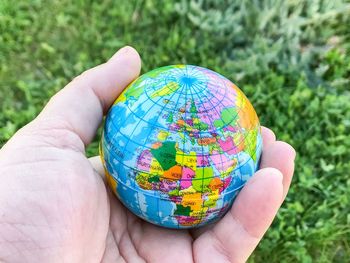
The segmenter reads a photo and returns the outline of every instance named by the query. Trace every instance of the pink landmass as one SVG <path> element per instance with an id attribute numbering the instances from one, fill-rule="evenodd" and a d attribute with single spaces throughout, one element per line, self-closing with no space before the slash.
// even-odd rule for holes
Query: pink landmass
<path id="1" fill-rule="evenodd" d="M 168 192 L 175 189 L 177 186 L 177 185 L 176 181 L 174 181 L 162 179 L 159 185 L 159 189 L 163 192 Z"/>
<path id="2" fill-rule="evenodd" d="M 204 167 L 209 166 L 209 162 L 208 155 L 197 155 L 197 166 L 200 167 Z"/>
<path id="3" fill-rule="evenodd" d="M 176 204 L 180 204 L 182 200 L 182 196 L 169 196 L 170 201 Z"/>
<path id="4" fill-rule="evenodd" d="M 169 130 L 176 131 L 180 130 L 181 127 L 177 124 L 176 123 L 172 123 L 169 127 Z"/>
<path id="5" fill-rule="evenodd" d="M 211 156 L 210 154 L 210 158 L 214 164 L 218 171 L 222 172 L 227 170 L 228 168 L 234 164 L 234 159 L 232 159 L 228 158 L 225 154 L 220 154 L 219 152 L 215 151 L 214 150 Z"/>
<path id="6" fill-rule="evenodd" d="M 218 106 L 213 108 L 213 106 L 216 106 L 214 101 L 212 99 L 210 102 L 206 100 L 205 100 L 201 106 L 198 115 L 200 119 L 204 122 L 208 124 L 210 124 L 216 119 L 220 119 L 220 113 L 222 109 L 222 105 L 216 105 Z M 208 110 L 209 112 L 206 111 Z"/>
<path id="7" fill-rule="evenodd" d="M 223 180 L 223 186 L 219 189 L 219 193 L 220 193 L 226 189 L 229 185 L 231 183 L 232 177 L 230 176 L 228 177 Z"/>
<path id="8" fill-rule="evenodd" d="M 221 102 L 225 107 L 230 106 L 232 107 L 232 103 L 235 102 L 235 97 L 237 96 L 237 92 L 235 87 L 233 83 L 229 80 L 216 74 L 216 73 L 206 69 L 198 69 L 201 71 L 209 78 L 208 84 L 208 88 L 212 94 L 216 97 L 225 99 Z M 212 104 L 216 106 L 216 104 L 212 100 Z"/>
<path id="9" fill-rule="evenodd" d="M 150 170 L 150 166 L 152 158 L 152 156 L 151 152 L 147 149 L 140 154 L 140 155 L 137 161 L 137 169 L 144 171 L 148 171 Z"/>
<path id="10" fill-rule="evenodd" d="M 210 98 L 210 101 L 206 100 L 204 100 L 199 112 L 198 111 L 198 115 L 201 121 L 209 125 L 211 129 L 216 129 L 213 125 L 213 124 L 215 120 L 219 120 L 223 117 L 221 117 L 221 113 L 225 108 L 234 106 L 235 97 L 232 94 L 227 97 L 219 98 L 213 97 L 215 98 Z"/>
<path id="11" fill-rule="evenodd" d="M 218 139 L 218 142 L 222 149 L 224 151 L 231 155 L 236 154 L 240 151 L 239 147 L 236 147 L 236 146 L 233 141 L 232 137 L 227 137 L 226 140 Z"/>
<path id="12" fill-rule="evenodd" d="M 191 186 L 192 184 L 192 178 L 194 178 L 195 174 L 193 170 L 192 169 L 187 167 L 183 167 L 182 172 L 182 177 L 180 183 L 180 187 L 181 189 L 185 189 Z"/>
<path id="13" fill-rule="evenodd" d="M 223 128 L 224 132 L 225 131 L 237 132 L 238 130 L 238 128 L 236 127 L 234 127 L 230 125 L 228 126 Z"/>
<path id="14" fill-rule="evenodd" d="M 179 224 L 184 225 L 191 225 L 197 221 L 198 221 L 199 218 L 198 217 L 184 216 L 176 216 L 176 218 Z"/>

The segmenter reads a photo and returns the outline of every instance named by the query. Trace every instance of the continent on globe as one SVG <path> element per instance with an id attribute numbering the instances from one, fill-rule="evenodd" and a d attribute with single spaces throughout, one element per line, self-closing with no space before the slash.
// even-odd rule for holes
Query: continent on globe
<path id="1" fill-rule="evenodd" d="M 108 184 L 123 204 L 136 215 L 151 223 L 168 228 L 188 228 L 199 227 L 219 220 L 230 208 L 240 190 L 258 168 L 262 150 L 262 140 L 259 120 L 253 107 L 241 90 L 222 75 L 205 68 L 189 65 L 174 65 L 156 69 L 141 76 L 129 85 L 117 99 L 107 115 L 100 145 L 100 151 L 106 174 Z"/>

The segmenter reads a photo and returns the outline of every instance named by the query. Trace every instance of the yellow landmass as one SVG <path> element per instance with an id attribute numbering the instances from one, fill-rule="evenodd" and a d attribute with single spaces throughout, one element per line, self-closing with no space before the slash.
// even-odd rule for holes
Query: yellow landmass
<path id="1" fill-rule="evenodd" d="M 182 133 L 178 133 L 177 135 L 182 139 L 186 138 L 184 137 L 186 136 Z"/>
<path id="2" fill-rule="evenodd" d="M 197 191 L 192 187 L 194 186 L 191 186 L 187 188 L 179 191 L 179 195 L 183 196 L 183 195 L 192 193 L 196 193 Z"/>
<path id="3" fill-rule="evenodd" d="M 219 189 L 217 189 L 215 190 L 210 193 L 209 192 L 208 199 L 204 202 L 204 206 L 209 207 L 215 207 L 218 199 L 219 199 Z"/>
<path id="4" fill-rule="evenodd" d="M 150 190 L 152 189 L 152 185 L 149 181 L 148 183 L 149 174 L 148 173 L 140 172 L 139 172 L 136 178 L 136 180 L 139 185 L 142 189 Z"/>
<path id="5" fill-rule="evenodd" d="M 160 131 L 158 134 L 157 138 L 161 141 L 167 140 L 165 139 L 169 136 L 169 132 L 165 131 Z"/>
<path id="6" fill-rule="evenodd" d="M 135 80 L 129 84 L 118 97 L 113 104 L 113 105 L 118 103 L 121 102 L 125 102 L 127 98 L 126 99 L 125 93 L 128 92 L 129 87 L 131 87 L 134 83 L 137 80 Z"/>
<path id="7" fill-rule="evenodd" d="M 117 183 L 117 182 L 107 170 L 104 166 L 105 175 L 107 182 L 110 187 L 114 193 L 116 193 Z"/>
<path id="8" fill-rule="evenodd" d="M 248 131 L 245 140 L 245 149 L 254 161 L 256 161 L 256 151 L 255 151 L 257 143 L 257 135 L 260 128 L 261 127 L 258 127 L 254 129 Z"/>
<path id="9" fill-rule="evenodd" d="M 178 83 L 174 82 L 169 82 L 169 83 L 160 89 L 156 91 L 151 94 L 151 98 L 153 98 L 161 96 L 165 96 L 171 94 L 176 91 L 179 87 Z"/>
<path id="10" fill-rule="evenodd" d="M 181 204 L 184 206 L 190 206 L 192 211 L 197 211 L 201 209 L 202 207 L 202 202 L 203 204 L 201 193 L 188 193 L 183 196 Z"/>
<path id="11" fill-rule="evenodd" d="M 116 193 L 117 182 L 113 177 L 108 171 L 106 167 L 106 163 L 104 157 L 104 153 L 102 149 L 102 143 L 100 143 L 99 146 L 99 152 L 103 166 L 105 174 L 106 180 L 108 184 L 114 193 Z M 103 138 L 102 139 L 103 141 Z"/>
<path id="12" fill-rule="evenodd" d="M 155 175 L 163 175 L 164 172 L 159 162 L 154 158 L 152 158 L 150 166 L 150 174 Z"/>
<path id="13" fill-rule="evenodd" d="M 196 171 L 197 161 L 196 152 L 191 152 L 188 154 L 186 154 L 180 150 L 177 150 L 176 155 L 176 162 L 182 166 L 186 166 L 190 168 L 194 171 Z"/>
<path id="14" fill-rule="evenodd" d="M 222 177 L 220 178 L 224 178 L 226 177 L 236 168 L 237 164 L 237 160 L 235 159 L 233 159 L 233 161 L 232 165 L 229 166 L 225 171 L 221 172 L 220 176 Z"/>
<path id="15" fill-rule="evenodd" d="M 197 217 L 201 218 L 204 217 L 208 209 L 209 208 L 204 206 L 202 207 L 198 210 L 193 210 L 195 211 L 190 212 L 190 216 Z"/>
<path id="16" fill-rule="evenodd" d="M 113 104 L 114 105 L 120 102 L 125 102 L 126 100 L 125 92 L 124 92 L 121 94 L 120 95 L 115 101 Z"/>
<path id="17" fill-rule="evenodd" d="M 247 130 L 251 129 L 257 126 L 259 122 L 257 115 L 252 105 L 248 99 L 244 94 L 238 87 L 233 84 L 232 84 L 234 89 L 235 89 L 237 95 L 236 100 L 236 105 L 240 108 L 239 113 L 239 120 L 238 120 L 240 127 L 241 127 Z"/>

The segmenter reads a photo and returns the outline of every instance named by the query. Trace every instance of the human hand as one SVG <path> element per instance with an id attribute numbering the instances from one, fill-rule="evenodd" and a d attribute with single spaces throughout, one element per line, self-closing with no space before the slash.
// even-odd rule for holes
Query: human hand
<path id="1" fill-rule="evenodd" d="M 286 195 L 293 175 L 295 152 L 291 146 L 283 142 L 277 141 L 272 131 L 262 127 L 264 148 L 260 169 L 241 191 L 232 208 L 223 219 L 214 225 L 190 231 L 182 230 L 169 230 L 152 225 L 138 218 L 125 209 L 104 183 L 102 166 L 99 158 L 88 159 L 85 155 L 85 148 L 92 140 L 104 114 L 118 95 L 140 72 L 140 57 L 134 49 L 127 47 L 120 50 L 106 63 L 87 71 L 75 79 L 53 97 L 37 118 L 17 132 L 0 151 L 0 259 L 6 262 L 177 262 L 244 262 L 253 251 L 270 225 Z"/>

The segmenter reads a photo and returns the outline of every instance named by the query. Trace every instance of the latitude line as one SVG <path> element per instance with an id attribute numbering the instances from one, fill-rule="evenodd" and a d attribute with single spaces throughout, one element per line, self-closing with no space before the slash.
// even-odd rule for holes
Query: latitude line
<path id="1" fill-rule="evenodd" d="M 147 173 L 147 171 L 137 169 L 125 164 L 124 165 L 124 166 L 137 172 L 140 172 L 145 173 L 151 175 L 151 173 Z M 111 156 L 112 154 L 114 158 L 118 161 L 122 161 L 122 159 L 118 159 L 121 157 L 118 158 L 113 152 L 111 152 Z M 248 162 L 250 161 L 248 159 L 248 161 L 244 163 L 240 166 L 237 166 L 237 169 L 243 166 Z M 210 177 L 206 177 L 203 179 L 208 179 L 212 177 Z M 170 179 L 166 177 L 165 177 L 165 179 Z M 259 145 L 261 145 L 260 143 Z"/>

